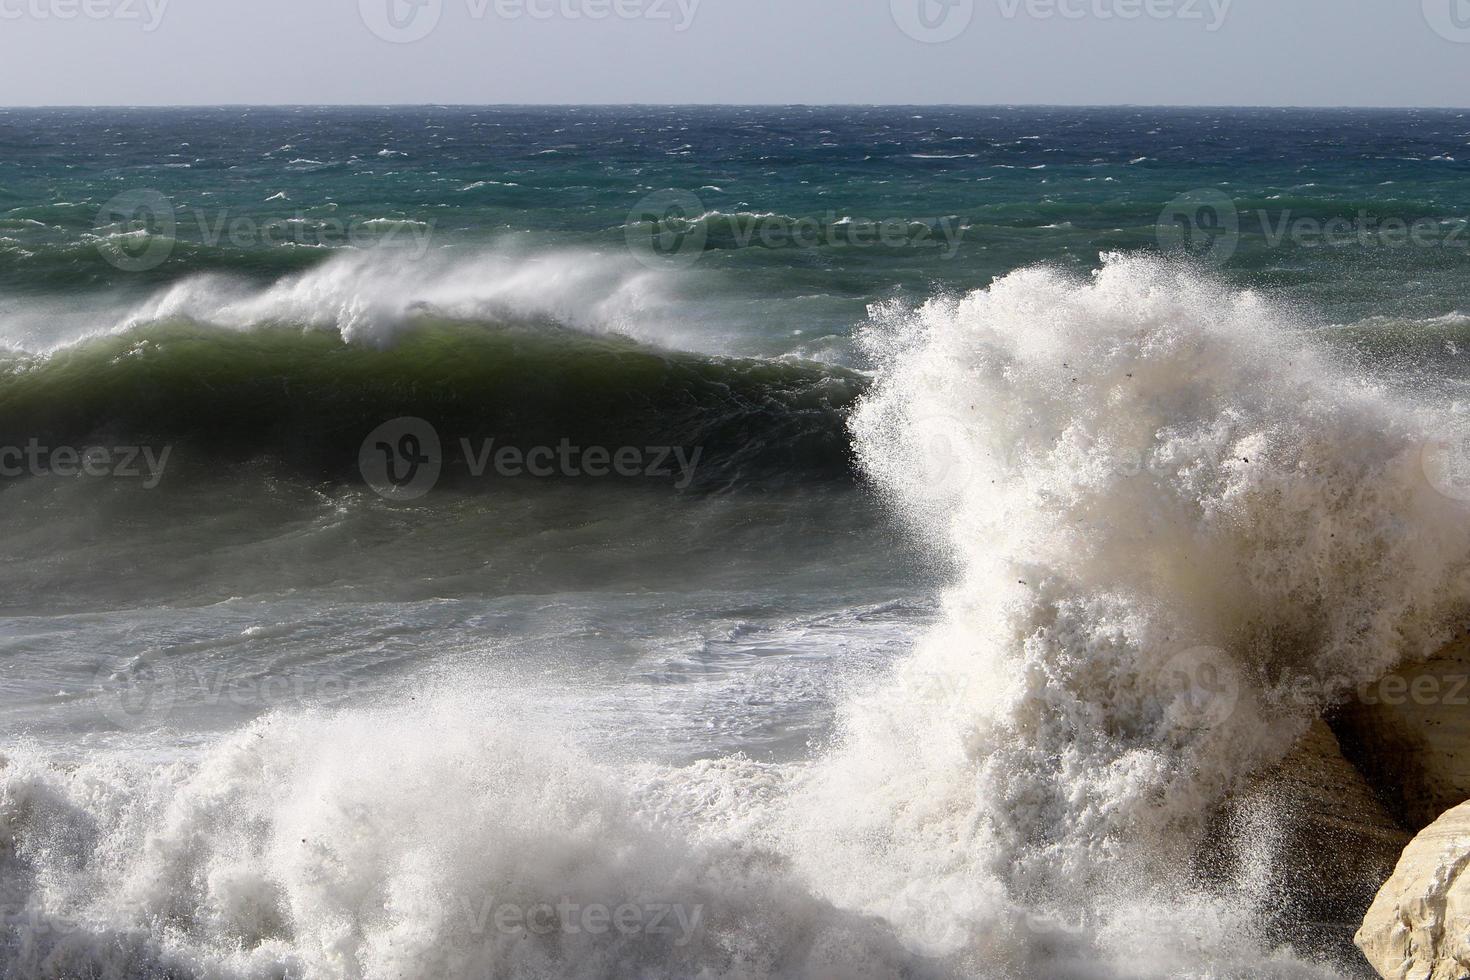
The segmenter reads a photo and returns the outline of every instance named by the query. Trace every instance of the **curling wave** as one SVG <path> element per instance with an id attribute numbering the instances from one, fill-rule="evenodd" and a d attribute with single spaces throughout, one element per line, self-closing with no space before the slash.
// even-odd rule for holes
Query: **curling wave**
<path id="1" fill-rule="evenodd" d="M 844 428 L 845 412 L 866 384 L 861 375 L 838 368 L 665 351 L 616 336 L 596 336 L 543 321 L 462 322 L 421 315 L 400 325 L 395 343 L 385 348 L 349 342 L 335 330 L 265 325 L 246 330 L 225 330 L 187 320 L 155 321 L 39 357 L 16 355 L 0 362 L 0 445 L 172 445 L 180 465 L 269 457 L 318 479 L 352 476 L 363 437 L 389 419 L 426 418 L 446 440 L 493 438 L 510 445 L 670 446 L 701 450 L 701 485 L 724 486 L 738 482 L 850 478 L 851 466 Z"/>

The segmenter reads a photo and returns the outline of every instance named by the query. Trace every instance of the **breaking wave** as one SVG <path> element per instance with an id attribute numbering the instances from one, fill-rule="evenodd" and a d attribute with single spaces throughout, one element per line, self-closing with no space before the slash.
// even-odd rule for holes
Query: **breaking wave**
<path id="1" fill-rule="evenodd" d="M 1192 269 L 1145 258 L 1112 257 L 1088 280 L 1041 267 L 1015 272 L 980 293 L 878 311 L 866 340 L 882 369 L 850 419 L 858 459 L 893 506 L 956 566 L 942 621 L 895 671 L 848 704 L 834 744 L 804 763 L 768 765 L 727 757 L 676 770 L 581 756 L 506 696 L 475 686 L 417 693 L 412 706 L 269 717 L 197 754 L 159 766 L 100 755 L 63 769 L 22 748 L 0 770 L 0 860 L 11 914 L 56 927 L 13 931 L 6 958 L 12 975 L 74 975 L 91 969 L 178 976 L 879 978 L 901 976 L 1109 978 L 1338 977 L 1340 964 L 1318 963 L 1266 936 L 1261 900 L 1245 882 L 1201 876 L 1194 863 L 1221 802 L 1286 753 L 1328 703 L 1279 699 L 1282 678 L 1372 677 L 1439 644 L 1469 593 L 1470 521 L 1424 462 L 1446 417 L 1367 380 L 1311 347 L 1286 314 L 1249 292 L 1228 291 Z M 689 931 L 655 935 L 475 928 L 482 912 L 565 901 L 575 907 L 680 905 Z"/>

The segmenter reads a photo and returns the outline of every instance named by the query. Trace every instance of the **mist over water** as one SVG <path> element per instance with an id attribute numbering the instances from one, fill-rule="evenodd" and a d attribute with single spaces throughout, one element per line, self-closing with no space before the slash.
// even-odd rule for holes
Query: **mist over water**
<path id="1" fill-rule="evenodd" d="M 1454 464 L 1465 335 L 1462 254 L 1274 245 L 1247 223 L 1226 263 L 1160 255 L 1159 213 L 1212 166 L 1184 149 L 1204 133 L 1229 143 L 1237 201 L 1330 215 L 1390 180 L 1403 213 L 1453 218 L 1454 191 L 1430 151 L 1470 129 L 1454 114 L 737 110 L 316 110 L 134 114 L 125 134 L 81 111 L 34 114 L 77 172 L 21 154 L 14 200 L 0 201 L 0 447 L 45 446 L 47 470 L 0 479 L 0 759 L 0 950 L 4 976 L 235 977 L 1341 977 L 1361 968 L 1278 924 L 1294 896 L 1263 891 L 1251 871 L 1277 859 L 1269 826 L 1243 839 L 1228 873 L 1200 862 L 1223 802 L 1284 756 L 1341 689 L 1436 647 L 1465 610 L 1470 539 Z M 172 235 L 144 232 L 169 252 L 154 268 L 120 269 L 96 214 L 106 197 L 150 185 L 177 207 Z M 212 219 L 293 220 L 432 228 L 420 254 L 383 242 L 207 241 Z M 444 449 L 435 482 L 420 496 L 384 492 L 363 462 L 377 430 L 422 421 Z M 58 476 L 63 447 L 171 450 L 156 479 Z M 573 446 L 695 460 L 689 475 L 588 475 Z M 521 452 L 566 449 L 547 476 L 475 467 L 484 441 Z M 673 187 L 698 203 L 651 221 L 638 202 Z M 893 236 L 874 246 L 850 226 L 887 219 Z M 1282 698 L 1282 678 L 1311 680 L 1321 698 Z M 226 112 L 241 126 L 238 145 L 209 135 Z M 672 248 L 652 258 L 632 245 L 652 233 Z"/>

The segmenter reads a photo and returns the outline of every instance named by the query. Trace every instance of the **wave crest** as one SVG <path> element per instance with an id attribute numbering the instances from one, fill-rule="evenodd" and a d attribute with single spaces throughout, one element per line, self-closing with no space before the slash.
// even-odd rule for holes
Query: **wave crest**
<path id="1" fill-rule="evenodd" d="M 896 894 L 921 904 L 958 892 L 970 901 L 959 921 L 976 935 L 998 896 L 1031 907 L 1082 913 L 1103 938 L 1104 954 L 1127 963 L 1131 939 L 1108 951 L 1109 911 L 1150 902 L 1183 907 L 1201 886 L 1186 872 L 1209 820 L 1225 796 L 1280 759 L 1330 701 L 1330 693 L 1301 700 L 1296 690 L 1341 693 L 1331 680 L 1374 680 L 1404 658 L 1423 656 L 1448 636 L 1470 593 L 1470 530 L 1461 503 L 1437 493 L 1424 475 L 1423 446 L 1447 423 L 1308 348 L 1289 316 L 1252 293 L 1218 286 L 1196 269 L 1144 257 L 1110 256 L 1089 281 L 1046 268 L 1022 270 L 987 289 L 912 312 L 884 310 L 865 340 L 884 366 L 851 423 L 861 464 L 896 507 L 958 564 L 944 622 L 886 685 L 846 713 L 846 742 L 826 764 L 813 769 L 798 812 L 824 815 L 797 826 L 796 862 L 840 904 L 894 915 Z M 1244 886 L 1226 886 L 1207 900 L 1220 903 L 1219 922 L 1253 912 Z M 1229 962 L 1240 936 L 1199 954 Z"/>

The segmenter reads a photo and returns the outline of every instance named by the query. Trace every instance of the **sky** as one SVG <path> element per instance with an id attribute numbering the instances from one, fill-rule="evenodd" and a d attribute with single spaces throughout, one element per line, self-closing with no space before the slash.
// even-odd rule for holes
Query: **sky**
<path id="1" fill-rule="evenodd" d="M 0 105 L 771 103 L 1149 105 L 1461 106 L 1470 105 L 1470 0 L 0 0 Z"/>

